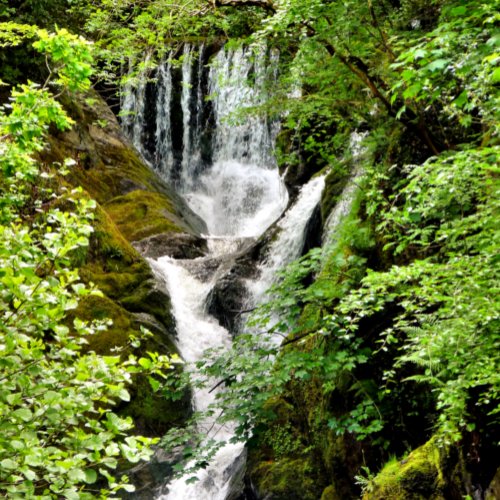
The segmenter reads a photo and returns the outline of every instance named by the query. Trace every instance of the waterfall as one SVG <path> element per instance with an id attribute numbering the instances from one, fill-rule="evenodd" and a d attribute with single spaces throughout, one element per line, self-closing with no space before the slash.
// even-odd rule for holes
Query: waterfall
<path id="1" fill-rule="evenodd" d="M 351 210 L 355 195 L 358 189 L 358 183 L 363 173 L 360 163 L 363 156 L 366 152 L 366 147 L 363 146 L 363 141 L 367 134 L 355 131 L 351 135 L 349 143 L 349 151 L 352 157 L 353 171 L 336 204 L 330 213 L 325 223 L 322 238 L 323 255 L 325 254 L 334 242 L 337 231 L 340 226 L 342 219 L 348 215 Z"/>
<path id="2" fill-rule="evenodd" d="M 155 141 L 155 163 L 158 173 L 169 182 L 173 181 L 171 176 L 173 171 L 174 161 L 172 139 L 171 109 L 172 95 L 172 70 L 170 57 L 170 53 L 165 61 L 159 65 L 157 72 L 157 94 L 156 109 L 157 113 Z"/>
<path id="3" fill-rule="evenodd" d="M 252 297 L 251 302 L 255 305 L 260 301 L 268 288 L 272 285 L 278 271 L 294 260 L 299 257 L 303 248 L 307 224 L 320 201 L 325 182 L 325 176 L 323 175 L 311 179 L 307 184 L 302 187 L 295 202 L 278 224 L 278 235 L 271 244 L 264 260 L 259 266 L 259 276 L 257 280 L 247 281 L 247 287 Z"/>
<path id="4" fill-rule="evenodd" d="M 192 53 L 190 45 L 186 44 L 184 47 L 182 66 L 182 94 L 181 101 L 183 121 L 183 150 L 182 159 L 181 182 L 181 186 L 185 187 L 190 185 L 193 180 L 192 175 L 194 165 L 190 155 L 191 149 L 191 144 L 190 140 L 191 136 L 190 124 L 191 118 L 191 105 L 192 83 Z"/>
<path id="5" fill-rule="evenodd" d="M 272 52 L 269 61 L 269 67 L 265 63 L 265 57 L 256 57 L 248 47 L 241 47 L 233 51 L 223 49 L 218 53 L 210 69 L 209 77 L 210 85 L 210 92 L 213 96 L 213 106 L 216 124 L 216 131 L 214 139 L 214 163 L 222 162 L 235 159 L 240 162 L 248 164 L 275 166 L 275 161 L 272 151 L 277 129 L 274 122 L 258 116 L 254 117 L 238 118 L 233 116 L 235 110 L 243 108 L 257 106 L 266 100 L 266 85 L 276 79 L 277 57 L 276 53 Z"/>
<path id="6" fill-rule="evenodd" d="M 231 334 L 207 313 L 207 298 L 220 276 L 226 272 L 225 263 L 241 246 L 241 242 L 255 241 L 278 219 L 276 239 L 270 245 L 264 262 L 260 264 L 260 278 L 249 284 L 255 302 L 259 301 L 272 281 L 277 270 L 299 256 L 303 247 L 307 223 L 319 201 L 325 178 L 319 175 L 304 186 L 292 207 L 283 214 L 288 204 L 288 194 L 277 168 L 273 152 L 279 123 L 265 116 L 235 117 L 232 112 L 242 108 L 259 106 L 266 98 L 267 87 L 277 78 L 278 53 L 261 48 L 257 53 L 247 48 L 231 50 L 222 48 L 207 68 L 205 48 L 185 44 L 181 66 L 176 68 L 169 55 L 156 71 L 154 89 L 144 83 L 124 96 L 123 109 L 135 112 L 123 118 L 123 126 L 140 152 L 153 159 L 152 166 L 166 181 L 171 183 L 192 208 L 207 223 L 209 255 L 191 260 L 176 260 L 166 256 L 150 262 L 153 271 L 167 284 L 176 323 L 179 352 L 189 367 L 202 358 L 206 349 L 230 346 Z M 243 445 L 228 443 L 233 433 L 232 425 L 218 427 L 212 415 L 200 423 L 200 430 L 212 439 L 227 443 L 217 453 L 208 467 L 197 474 L 199 481 L 188 485 L 184 476 L 163 486 L 157 498 L 163 500 L 224 500 L 232 496 L 243 469 L 245 453 Z M 216 401 L 216 390 L 193 388 L 193 405 L 196 411 L 204 411 Z M 155 110 L 152 124 L 150 109 Z"/>
<path id="7" fill-rule="evenodd" d="M 184 196 L 191 208 L 205 220 L 211 235 L 228 235 L 244 237 L 257 237 L 282 213 L 288 202 L 288 194 L 279 175 L 273 153 L 277 124 L 263 116 L 250 116 L 234 123 L 232 115 L 236 110 L 261 104 L 269 77 L 275 78 L 276 56 L 270 59 L 270 66 L 266 65 L 265 51 L 259 58 L 247 48 L 239 48 L 233 51 L 222 48 L 216 55 L 208 73 L 208 84 L 215 124 L 212 140 L 212 165 L 196 178 L 188 188 L 188 182 L 184 183 Z M 192 152 L 189 161 L 196 163 Z M 252 73 L 254 77 L 253 85 L 249 80 Z M 201 110 L 197 108 L 197 116 L 201 116 Z M 196 102 L 200 102 L 198 90 Z"/>
<path id="8" fill-rule="evenodd" d="M 145 160 L 147 156 L 144 147 L 143 135 L 145 119 L 146 95 L 146 83 L 142 80 L 135 89 L 130 86 L 125 87 L 121 100 L 121 120 L 122 126 L 136 148 Z"/>
<path id="9" fill-rule="evenodd" d="M 235 111 L 260 105 L 265 101 L 268 86 L 277 79 L 278 53 L 261 46 L 256 52 L 247 47 L 230 50 L 222 48 L 212 60 L 210 67 L 205 64 L 205 46 L 195 47 L 185 43 L 183 48 L 181 74 L 181 92 L 175 92 L 174 68 L 169 55 L 156 71 L 156 99 L 154 103 L 147 103 L 147 84 L 142 81 L 136 89 L 127 88 L 122 103 L 122 124 L 134 144 L 145 159 L 153 158 L 152 167 L 169 183 L 174 185 L 193 210 L 205 220 L 211 235 L 226 235 L 250 237 L 257 237 L 278 218 L 288 204 L 288 194 L 280 177 L 273 153 L 279 122 L 264 116 L 233 117 Z M 154 155 L 147 151 L 146 137 L 151 118 L 147 113 L 148 106 L 154 109 Z M 175 133 L 180 136 L 182 144 L 176 146 Z M 182 119 L 182 124 L 174 121 L 174 116 Z M 181 124 L 183 133 L 176 132 Z"/>

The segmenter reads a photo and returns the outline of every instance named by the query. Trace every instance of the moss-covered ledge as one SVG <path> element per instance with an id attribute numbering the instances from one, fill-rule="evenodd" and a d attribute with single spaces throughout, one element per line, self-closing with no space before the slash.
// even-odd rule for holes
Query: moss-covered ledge
<path id="1" fill-rule="evenodd" d="M 411 452 L 406 459 L 399 460 L 395 458 L 389 461 L 373 480 L 368 485 L 362 500 L 444 500 L 464 498 L 467 492 L 464 492 L 461 462 L 457 448 L 440 446 L 435 436 L 425 444 Z"/>
<path id="2" fill-rule="evenodd" d="M 178 255 L 185 250 L 187 239 L 198 242 L 197 251 L 202 255 L 204 251 L 203 241 L 199 236 L 205 225 L 170 188 L 145 163 L 123 134 L 113 113 L 97 93 L 93 92 L 84 97 L 62 96 L 62 104 L 76 123 L 69 132 L 50 131 L 49 146 L 41 155 L 43 161 L 54 166 L 70 157 L 74 163 L 63 183 L 82 186 L 88 195 L 98 202 L 89 250 L 86 256 L 79 256 L 76 263 L 83 281 L 94 284 L 104 293 L 103 297 L 92 296 L 83 300 L 73 315 L 85 320 L 111 319 L 112 323 L 107 330 L 89 339 L 89 349 L 108 354 L 115 347 L 122 348 L 128 346 L 130 335 L 137 335 L 142 325 L 154 334 L 144 342 L 136 354 L 142 355 L 149 351 L 170 355 L 175 353 L 175 324 L 167 291 L 156 279 L 148 263 L 130 243 L 160 236 L 155 248 L 156 256 L 161 255 L 165 241 L 165 253 Z M 172 424 L 182 422 L 191 412 L 190 397 L 188 391 L 180 401 L 173 402 L 155 394 L 147 380 L 137 377 L 131 388 L 131 402 L 121 406 L 119 411 L 133 417 L 138 431 L 148 435 L 162 435 Z M 181 248 L 179 235 L 184 237 Z"/>
<path id="3" fill-rule="evenodd" d="M 58 132 L 54 130 L 49 141 L 49 148 L 43 153 L 44 160 L 61 162 L 66 158 L 72 158 L 75 164 L 70 168 L 69 180 L 72 184 L 81 186 L 100 204 L 105 208 L 120 230 L 129 241 L 137 241 L 150 236 L 165 233 L 184 233 L 197 237 L 206 230 L 205 224 L 187 205 L 144 161 L 130 142 L 124 135 L 116 118 L 103 99 L 95 92 L 91 92 L 85 97 L 62 97 L 64 107 L 75 122 L 74 127 L 68 132 Z"/>

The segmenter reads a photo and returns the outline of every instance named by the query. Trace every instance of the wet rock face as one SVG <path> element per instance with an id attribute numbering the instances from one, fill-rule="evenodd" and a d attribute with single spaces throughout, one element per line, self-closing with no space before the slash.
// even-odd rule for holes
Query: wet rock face
<path id="1" fill-rule="evenodd" d="M 122 493 L 122 499 L 139 500 L 150 500 L 162 493 L 160 486 L 165 483 L 166 478 L 173 477 L 174 472 L 173 465 L 181 460 L 183 456 L 182 450 L 172 453 L 167 453 L 159 447 L 153 457 L 149 462 L 139 464 L 127 472 L 132 483 L 136 487 L 136 491 L 130 494 L 126 493 Z"/>
<path id="2" fill-rule="evenodd" d="M 318 205 L 314 211 L 306 227 L 304 242 L 304 246 L 302 250 L 302 254 L 305 254 L 314 248 L 321 246 L 321 242 L 322 228 L 323 223 L 322 218 L 320 206 Z"/>
<path id="3" fill-rule="evenodd" d="M 259 264 L 265 260 L 271 243 L 279 236 L 280 228 L 277 220 L 256 242 L 245 247 L 226 263 L 226 271 L 217 281 L 208 298 L 208 310 L 210 314 L 217 318 L 220 324 L 230 331 L 235 332 L 241 327 L 242 316 L 251 311 L 250 297 L 247 287 L 247 280 L 256 280 L 260 274 Z M 301 253 L 302 255 L 321 244 L 321 235 L 322 219 L 319 205 L 314 211 L 306 227 L 304 243 Z"/>
<path id="4" fill-rule="evenodd" d="M 190 234 L 180 233 L 175 234 L 169 233 L 161 233 L 161 234 L 150 236 L 134 243 L 133 246 L 145 257 L 156 259 L 165 255 L 177 259 L 192 259 L 204 256 L 207 252 L 207 244 L 205 239 Z"/>
<path id="5" fill-rule="evenodd" d="M 246 311 L 245 308 L 248 298 L 248 294 L 244 282 L 245 276 L 235 274 L 245 269 L 237 266 L 236 271 L 226 276 L 219 281 L 210 294 L 208 310 L 210 314 L 216 318 L 223 327 L 232 332 L 236 330 L 239 325 L 241 316 Z"/>
<path id="6" fill-rule="evenodd" d="M 237 332 L 241 324 L 242 315 L 248 311 L 248 302 L 250 298 L 246 284 L 247 280 L 256 278 L 259 274 L 258 263 L 264 255 L 265 249 L 270 240 L 270 234 L 274 231 L 271 227 L 262 238 L 252 245 L 243 249 L 226 262 L 226 269 L 213 288 L 208 298 L 208 312 L 218 320 L 221 325 L 231 332 Z"/>

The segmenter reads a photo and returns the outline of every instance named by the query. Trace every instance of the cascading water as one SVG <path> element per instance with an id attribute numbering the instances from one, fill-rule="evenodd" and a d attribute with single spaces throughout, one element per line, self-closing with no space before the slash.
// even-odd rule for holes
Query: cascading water
<path id="1" fill-rule="evenodd" d="M 206 275 L 205 259 L 197 259 L 193 261 L 177 261 L 169 257 L 163 257 L 152 263 L 153 269 L 165 278 L 172 301 L 173 312 L 176 319 L 179 351 L 187 363 L 193 363 L 203 358 L 204 350 L 212 348 L 229 347 L 231 340 L 230 333 L 205 311 L 205 304 L 207 296 L 214 284 L 217 276 L 217 272 Z M 228 444 L 217 452 L 211 465 L 206 469 L 197 473 L 198 482 L 190 484 L 186 483 L 187 478 L 181 477 L 166 485 L 167 493 L 158 495 L 158 499 L 167 500 L 186 500 L 190 499 L 225 500 L 231 488 L 234 475 L 238 468 L 237 460 L 243 454 L 243 444 Z M 228 425 L 222 427 L 215 424 L 216 416 L 207 417 L 199 424 L 201 432 L 206 433 L 207 438 L 226 442 L 232 435 L 232 427 Z M 206 388 L 194 390 L 193 406 L 196 411 L 202 412 L 215 402 L 217 392 Z"/>
<path id="2" fill-rule="evenodd" d="M 288 194 L 278 171 L 273 153 L 278 124 L 264 117 L 255 116 L 232 122 L 232 112 L 239 108 L 259 105 L 265 97 L 266 86 L 276 75 L 277 54 L 263 51 L 257 56 L 248 49 L 219 50 L 209 71 L 204 70 L 204 48 L 197 48 L 197 57 L 193 47 L 185 45 L 182 66 L 175 74 L 173 65 L 168 58 L 157 70 L 154 106 L 156 110 L 154 129 L 146 119 L 146 109 L 153 107 L 147 101 L 148 92 L 144 85 L 136 90 L 133 97 L 124 97 L 125 110 L 130 110 L 136 105 L 134 118 L 126 117 L 124 126 L 140 151 L 147 151 L 155 169 L 167 181 L 173 184 L 190 205 L 207 223 L 210 255 L 192 260 L 175 260 L 167 256 L 151 262 L 153 270 L 165 280 L 169 291 L 177 327 L 178 347 L 183 359 L 189 364 L 201 359 L 206 348 L 228 347 L 232 335 L 206 312 L 207 297 L 223 270 L 228 254 L 240 248 L 242 241 L 255 240 L 281 215 L 288 203 Z M 324 177 L 317 177 L 304 186 L 294 205 L 285 214 L 279 223 L 279 235 L 267 252 L 266 262 L 261 265 L 261 277 L 250 285 L 255 303 L 263 295 L 277 269 L 299 256 L 304 243 L 305 227 L 320 198 L 324 182 Z M 187 485 L 184 477 L 161 487 L 158 498 L 164 500 L 224 500 L 231 495 L 243 463 L 244 449 L 242 444 L 227 444 L 219 450 L 208 468 L 198 474 L 199 482 Z M 214 417 L 210 417 L 200 424 L 208 438 L 227 441 L 233 433 L 230 425 L 220 428 L 214 425 Z M 196 410 L 202 411 L 215 402 L 216 391 L 194 389 L 193 405 Z M 207 142 L 206 125 L 210 119 L 214 130 L 210 137 L 210 156 L 202 151 Z M 182 81 L 181 92 L 174 86 L 180 75 Z M 211 102 L 205 103 L 206 92 L 212 95 Z M 183 130 L 175 136 L 175 128 L 181 124 Z"/>
<path id="3" fill-rule="evenodd" d="M 330 213 L 324 226 L 324 230 L 322 240 L 323 253 L 326 253 L 335 240 L 337 230 L 343 218 L 347 216 L 351 210 L 355 195 L 358 189 L 358 182 L 362 176 L 363 171 L 360 165 L 362 157 L 366 152 L 366 147 L 363 146 L 363 141 L 367 134 L 365 133 L 353 132 L 350 138 L 349 149 L 352 159 L 353 167 L 353 171 L 336 204 Z"/>
<path id="4" fill-rule="evenodd" d="M 136 88 L 126 88 L 123 94 L 121 104 L 121 120 L 122 126 L 136 148 L 144 159 L 146 157 L 144 149 L 143 130 L 143 124 L 145 120 L 144 111 L 145 113 L 145 100 L 146 86 L 145 82 L 140 82 Z"/>
<path id="5" fill-rule="evenodd" d="M 253 306 L 259 303 L 264 294 L 276 278 L 276 273 L 292 261 L 300 256 L 304 243 L 307 224 L 320 200 L 325 183 L 325 176 L 322 175 L 314 178 L 301 188 L 300 192 L 295 202 L 278 224 L 279 231 L 278 236 L 269 247 L 265 260 L 259 266 L 259 276 L 257 280 L 247 281 L 247 287 L 250 292 L 252 303 L 248 306 Z"/>
<path id="6" fill-rule="evenodd" d="M 166 61 L 159 65 L 157 72 L 158 86 L 156 105 L 157 113 L 162 119 L 156 119 L 155 150 L 156 148 L 155 160 L 156 170 L 169 182 L 173 181 L 170 177 L 174 163 L 171 126 L 171 115 L 170 111 L 172 98 L 172 70 L 170 57 L 170 53 Z"/>

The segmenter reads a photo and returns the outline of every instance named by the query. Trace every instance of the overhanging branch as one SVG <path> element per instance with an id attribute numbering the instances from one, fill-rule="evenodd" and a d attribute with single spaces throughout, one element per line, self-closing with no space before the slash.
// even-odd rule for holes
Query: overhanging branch
<path id="1" fill-rule="evenodd" d="M 276 12 L 276 8 L 274 4 L 271 0 L 213 0 L 214 6 L 219 7 L 225 7 L 229 6 L 236 7 L 244 7 L 253 6 L 262 8 L 272 12 Z"/>

